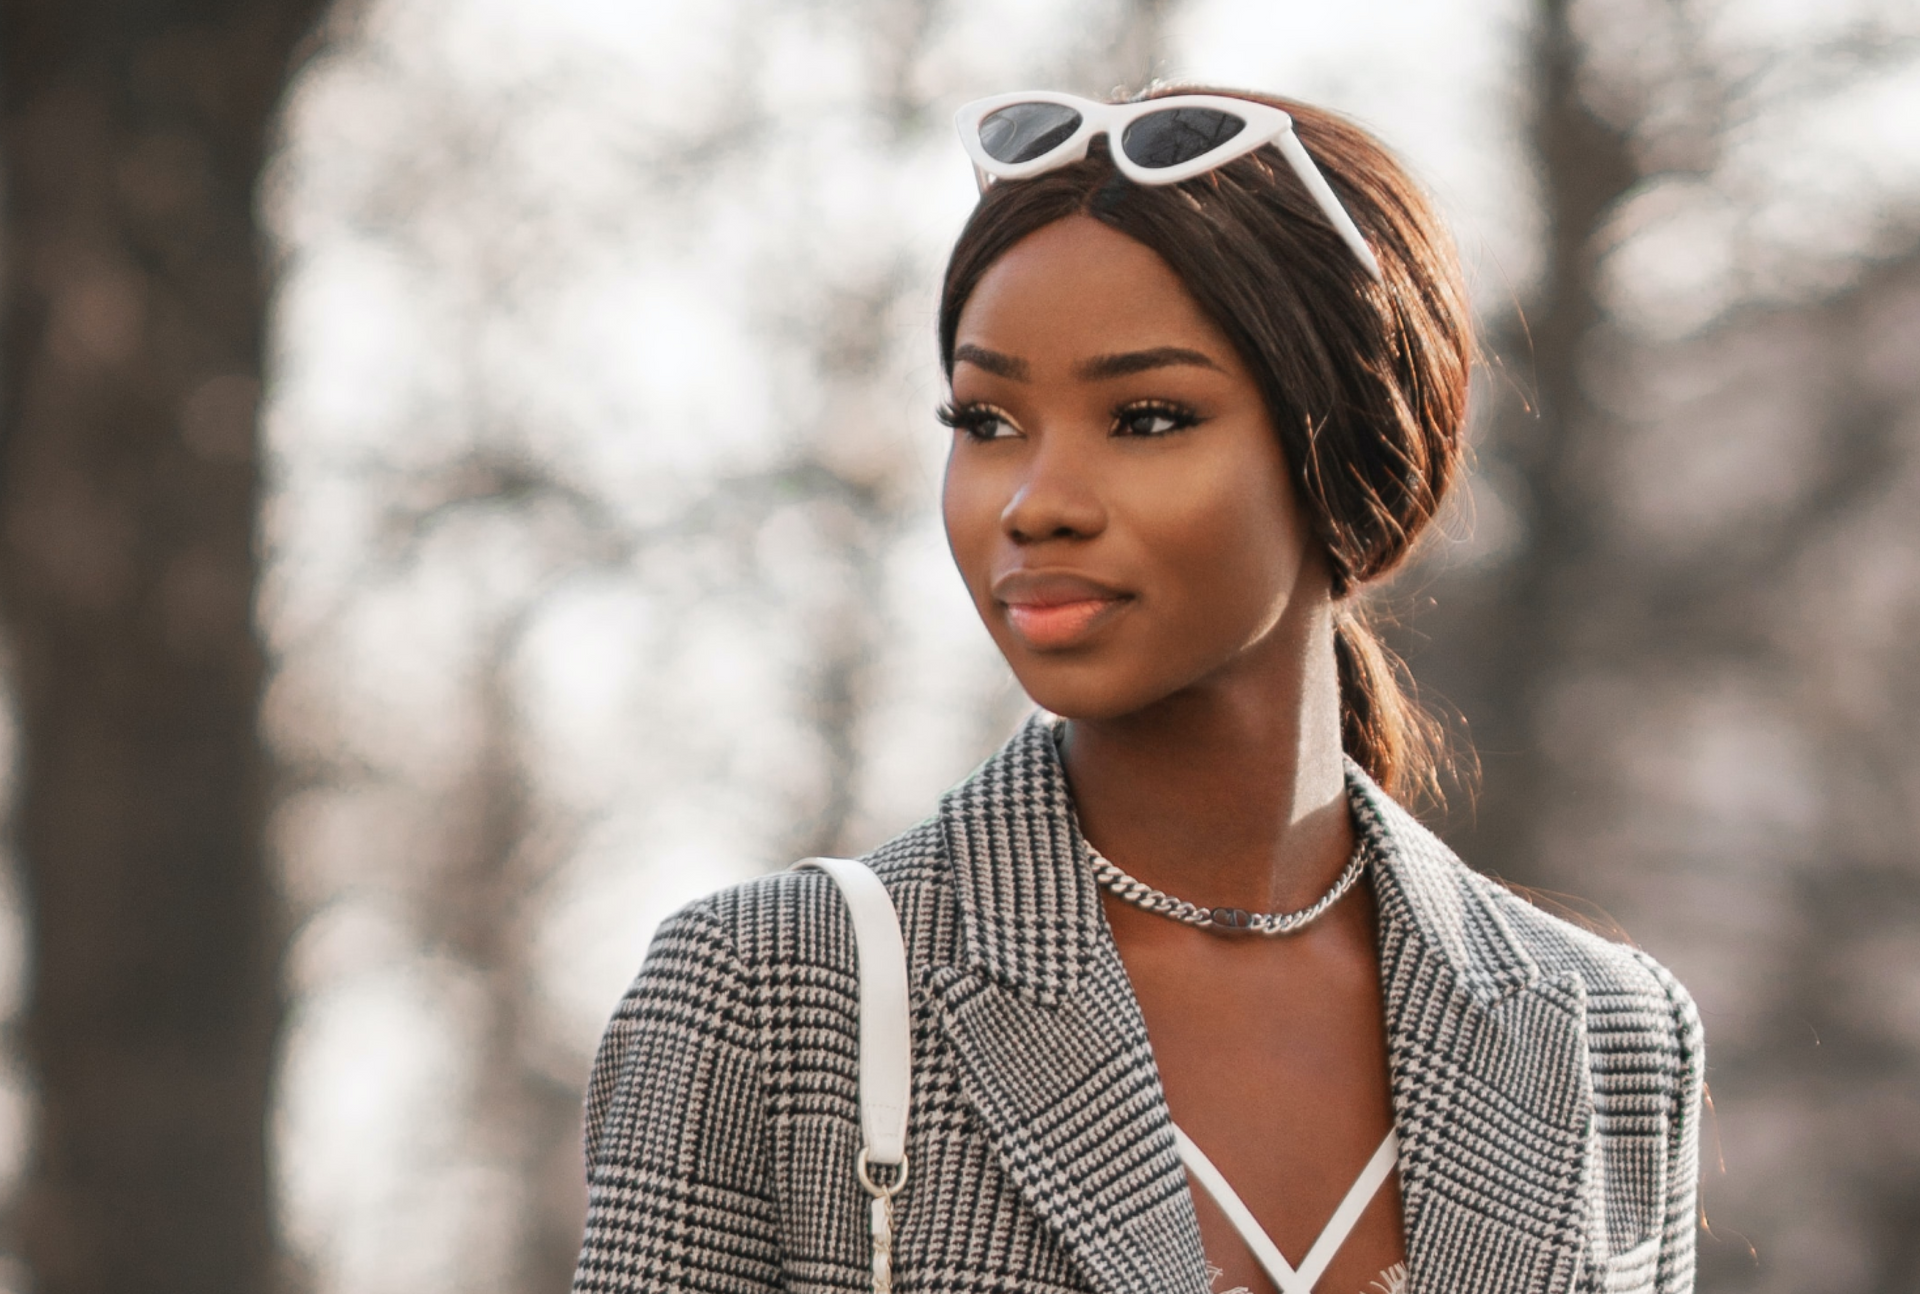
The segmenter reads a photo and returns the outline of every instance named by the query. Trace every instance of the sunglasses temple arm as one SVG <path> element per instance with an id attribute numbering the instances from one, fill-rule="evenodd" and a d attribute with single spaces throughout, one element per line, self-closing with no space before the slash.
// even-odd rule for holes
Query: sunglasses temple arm
<path id="1" fill-rule="evenodd" d="M 1378 282 L 1382 277 L 1378 262 L 1372 250 L 1312 159 L 1291 129 L 1286 129 L 1274 142 L 1342 239 L 1348 244 L 1369 274 Z"/>
<path id="2" fill-rule="evenodd" d="M 984 195 L 993 180 L 982 167 L 975 163 L 972 168 L 980 194 Z"/>

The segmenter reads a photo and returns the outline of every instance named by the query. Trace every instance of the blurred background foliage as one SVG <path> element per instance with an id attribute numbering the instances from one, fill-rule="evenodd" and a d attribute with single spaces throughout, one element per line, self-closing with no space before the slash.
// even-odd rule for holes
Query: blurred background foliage
<path id="1" fill-rule="evenodd" d="M 1338 9 L 1245 0 L 335 0 L 11 0 L 0 13 L 5 310 L 0 369 L 0 618 L 7 645 L 9 856 L 1 931 L 0 1289 L 528 1293 L 565 1288 L 581 1217 L 579 1094 L 596 1035 L 661 917 L 691 897 L 813 852 L 859 852 L 920 817 L 1025 711 L 949 569 L 933 509 L 943 448 L 931 316 L 940 259 L 975 196 L 947 118 L 968 97 L 1027 84 L 1103 93 L 1160 75 L 1275 89 L 1354 113 L 1402 152 L 1456 220 L 1486 331 L 1473 483 L 1418 567 L 1378 595 L 1427 694 L 1450 711 L 1481 766 L 1432 818 L 1474 864 L 1622 930 L 1676 969 L 1700 1000 L 1712 1047 L 1703 1290 L 1903 1294 L 1920 1287 L 1920 162 L 1920 9 L 1907 0 L 1375 0 Z"/>

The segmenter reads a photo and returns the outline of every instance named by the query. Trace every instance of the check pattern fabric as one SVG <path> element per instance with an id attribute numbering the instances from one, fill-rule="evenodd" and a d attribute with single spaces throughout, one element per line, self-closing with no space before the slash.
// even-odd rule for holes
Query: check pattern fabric
<path id="1" fill-rule="evenodd" d="M 868 856 L 899 909 L 910 965 L 914 1059 L 909 1182 L 897 1202 L 894 1279 L 901 1294 L 1208 1294 L 1200 1234 L 1141 1014 L 1106 925 L 1047 716 L 1038 716 L 942 802 L 938 814 Z M 1468 868 L 1352 765 L 1348 789 L 1375 892 L 1412 1294 L 1678 1294 L 1693 1287 L 1698 1136 L 1704 1059 L 1698 1017 L 1684 989 L 1651 958 L 1558 921 Z M 604 1036 L 586 1100 L 590 1209 L 574 1287 L 579 1294 L 843 1292 L 868 1288 L 867 1198 L 857 1183 L 857 972 L 851 924 L 830 879 L 818 873 L 780 873 L 697 901 L 665 923 Z"/>

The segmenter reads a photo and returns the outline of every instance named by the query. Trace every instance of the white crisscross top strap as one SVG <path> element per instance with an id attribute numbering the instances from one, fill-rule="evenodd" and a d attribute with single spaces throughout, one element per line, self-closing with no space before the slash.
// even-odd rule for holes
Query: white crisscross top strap
<path id="1" fill-rule="evenodd" d="M 1221 1173 L 1191 1139 L 1176 1125 L 1174 1130 L 1180 1156 L 1191 1177 L 1201 1185 L 1225 1213 L 1281 1294 L 1309 1294 L 1398 1160 L 1398 1139 L 1391 1130 L 1356 1180 L 1297 1269 L 1291 1266 Z"/>

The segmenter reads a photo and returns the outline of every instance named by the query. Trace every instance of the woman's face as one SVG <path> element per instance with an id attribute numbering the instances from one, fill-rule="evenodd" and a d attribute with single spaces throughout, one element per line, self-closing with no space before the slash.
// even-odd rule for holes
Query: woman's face
<path id="1" fill-rule="evenodd" d="M 1279 666 L 1298 668 L 1299 635 L 1282 628 L 1326 604 L 1328 583 L 1259 390 L 1230 343 L 1202 313 L 1174 272 L 1150 249 L 1088 217 L 1069 217 L 1026 237 L 991 267 L 965 305 L 957 329 L 951 417 L 954 427 L 942 501 L 950 548 L 983 620 L 1027 693 L 1043 708 L 1070 718 L 1101 719 L 1130 714 L 1178 693 Z"/>

